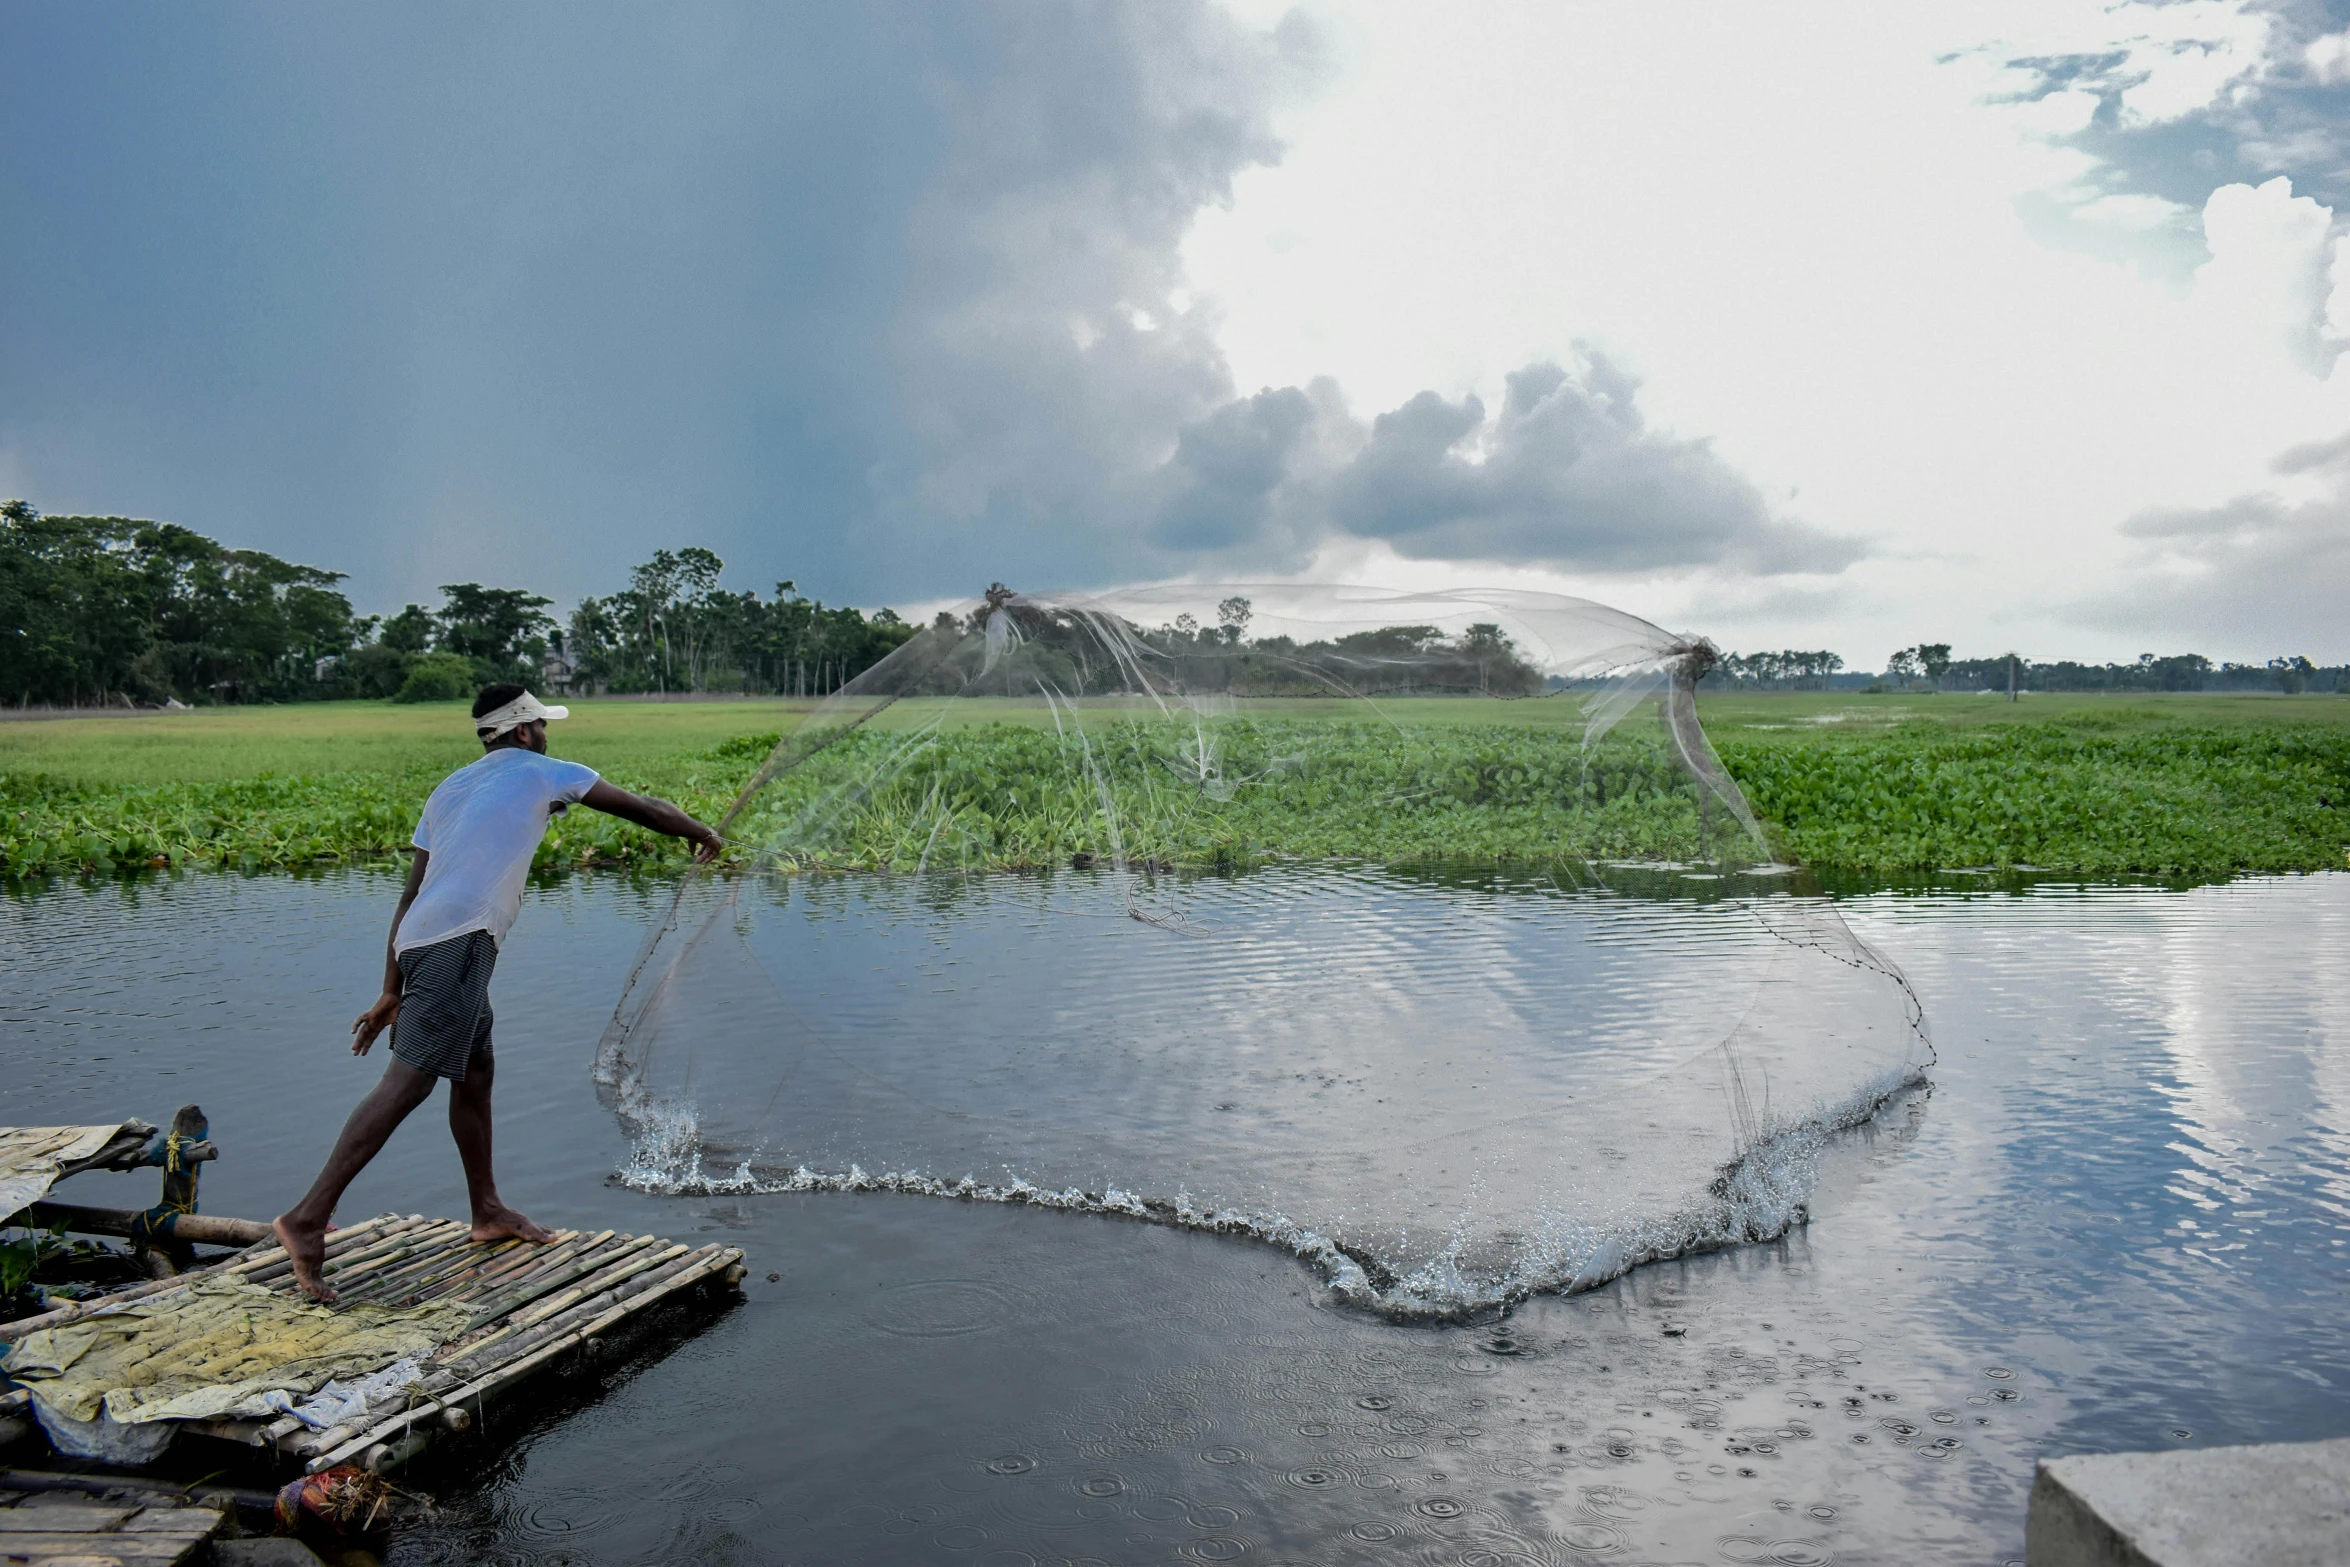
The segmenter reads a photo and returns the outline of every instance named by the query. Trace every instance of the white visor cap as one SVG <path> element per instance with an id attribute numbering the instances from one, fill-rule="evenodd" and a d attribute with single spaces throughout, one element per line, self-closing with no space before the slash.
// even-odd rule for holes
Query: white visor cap
<path id="1" fill-rule="evenodd" d="M 560 720 L 568 717 L 568 707 L 543 705 L 534 695 L 526 691 L 516 699 L 473 720 L 478 736 L 485 739 L 495 738 L 523 725 L 540 720 Z"/>

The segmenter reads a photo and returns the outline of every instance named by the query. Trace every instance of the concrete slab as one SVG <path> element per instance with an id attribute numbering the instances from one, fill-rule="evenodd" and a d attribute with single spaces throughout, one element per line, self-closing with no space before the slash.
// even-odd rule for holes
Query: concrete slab
<path id="1" fill-rule="evenodd" d="M 2350 1562 L 2350 1438 L 2325 1442 L 2200 1449 L 2148 1454 L 2088 1455 L 2041 1462 L 2028 1515 L 2026 1558 L 2031 1567 L 2332 1567 Z"/>

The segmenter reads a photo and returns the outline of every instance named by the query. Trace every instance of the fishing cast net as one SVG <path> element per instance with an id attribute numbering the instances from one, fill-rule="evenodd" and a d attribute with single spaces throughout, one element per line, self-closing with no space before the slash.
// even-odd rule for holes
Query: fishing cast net
<path id="1" fill-rule="evenodd" d="M 636 1141 L 629 1181 L 663 1191 L 879 1190 L 1088 1210 L 1256 1236 L 1306 1257 L 1342 1297 L 1399 1316 L 1457 1316 L 1544 1290 L 1589 1287 L 1645 1260 L 1781 1233 L 1803 1216 L 1813 1147 L 1919 1077 L 1931 1053 L 1910 989 L 1770 847 L 1698 725 L 1694 696 L 1713 649 L 1603 606 L 1549 594 L 1286 587 L 1171 587 L 1094 596 L 990 595 L 937 620 L 784 733 L 726 819 L 752 870 L 689 881 L 639 957 L 598 1054 L 597 1078 Z"/>

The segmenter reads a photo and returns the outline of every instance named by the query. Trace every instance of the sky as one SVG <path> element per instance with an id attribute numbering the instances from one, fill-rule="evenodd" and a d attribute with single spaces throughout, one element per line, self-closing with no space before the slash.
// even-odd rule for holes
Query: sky
<path id="1" fill-rule="evenodd" d="M 2350 656 L 2350 18 L 2309 0 L 1949 0 L 1933 6 L 1649 0 L 1051 3 L 88 7 L 0 0 L 0 491 L 50 512 L 148 516 L 343 573 L 358 606 L 384 612 L 457 580 L 533 588 L 567 607 L 663 546 L 716 549 L 732 586 L 912 609 L 975 595 L 991 581 L 1062 590 L 1180 579 L 1533 586 L 1586 595 L 1733 648 L 1830 647 L 1862 668 L 1917 640 L 2043 658 Z"/>

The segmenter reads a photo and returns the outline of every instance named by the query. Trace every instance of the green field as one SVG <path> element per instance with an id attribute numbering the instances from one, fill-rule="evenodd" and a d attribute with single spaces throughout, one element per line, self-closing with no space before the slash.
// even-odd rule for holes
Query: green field
<path id="1" fill-rule="evenodd" d="M 1101 852 L 1099 789 L 1112 790 L 1133 857 L 1222 865 L 1285 855 L 1479 863 L 1694 852 L 1701 818 L 1661 780 L 1654 720 L 1635 712 L 1611 740 L 1594 790 L 1575 701 L 1424 698 L 1379 703 L 1391 729 L 1348 702 L 1270 701 L 1244 705 L 1224 720 L 1226 774 L 1245 781 L 1219 799 L 1169 776 L 1176 763 L 1131 723 L 1090 772 L 1072 762 L 1043 704 L 974 702 L 883 786 L 807 830 L 812 808 L 865 763 L 894 749 L 916 714 L 893 710 L 837 754 L 763 794 L 744 832 L 804 863 L 1038 865 Z M 1816 867 L 1882 872 L 2020 866 L 2089 873 L 2214 874 L 2341 867 L 2350 837 L 2350 700 L 2326 696 L 2049 696 L 2026 698 L 1834 694 L 1701 695 L 1700 711 L 1717 748 L 1785 854 Z M 0 871 L 21 876 L 154 863 L 274 866 L 385 856 L 404 843 L 424 796 L 445 772 L 478 754 L 463 707 L 346 703 L 0 722 Z M 555 731 L 556 752 L 715 820 L 765 749 L 741 738 L 789 729 L 805 703 L 580 701 Z M 677 847 L 593 813 L 576 812 L 550 832 L 544 865 L 673 860 Z M 1105 743 L 1123 731 L 1112 714 L 1096 720 Z"/>
<path id="2" fill-rule="evenodd" d="M 2010 703 L 1997 697 L 1816 695 L 1730 697 L 1700 706 L 1722 759 L 1790 856 L 1812 866 L 1882 872 L 2021 867 L 2094 874 L 2210 875 L 2343 868 L 2350 845 L 2350 700 L 2332 696 L 2050 695 Z"/>

